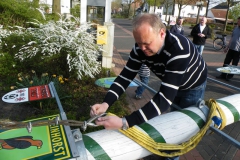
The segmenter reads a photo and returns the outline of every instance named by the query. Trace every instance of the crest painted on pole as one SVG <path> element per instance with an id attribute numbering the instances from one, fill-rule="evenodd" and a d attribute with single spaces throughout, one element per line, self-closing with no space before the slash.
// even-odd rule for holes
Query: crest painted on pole
<path id="1" fill-rule="evenodd" d="M 27 88 L 24 88 L 12 91 L 4 95 L 2 98 L 3 101 L 9 103 L 19 103 L 23 102 L 39 100 L 49 98 L 53 97 L 52 96 L 48 85 L 43 85 L 39 86 L 35 86 Z"/>

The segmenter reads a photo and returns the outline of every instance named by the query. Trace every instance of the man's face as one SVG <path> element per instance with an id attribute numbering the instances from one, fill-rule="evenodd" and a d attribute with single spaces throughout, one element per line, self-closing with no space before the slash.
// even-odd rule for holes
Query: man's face
<path id="1" fill-rule="evenodd" d="M 152 56 L 156 54 L 160 49 L 163 46 L 165 38 L 165 30 L 163 29 L 157 32 L 153 30 L 153 29 L 149 24 L 145 23 L 146 24 L 143 24 L 139 27 L 134 30 L 133 29 L 133 34 L 135 41 L 147 57 L 148 56 Z"/>
<path id="2" fill-rule="evenodd" d="M 183 19 L 178 19 L 177 22 L 178 25 L 182 25 L 183 21 Z"/>
<path id="3" fill-rule="evenodd" d="M 204 17 L 200 18 L 200 23 L 201 25 L 205 25 L 207 21 L 208 20 Z"/>

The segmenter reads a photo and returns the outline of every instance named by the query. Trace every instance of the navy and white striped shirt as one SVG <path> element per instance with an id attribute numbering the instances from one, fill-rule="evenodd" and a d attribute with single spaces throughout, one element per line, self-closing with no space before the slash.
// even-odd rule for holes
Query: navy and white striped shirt
<path id="1" fill-rule="evenodd" d="M 166 31 L 165 43 L 162 49 L 156 55 L 152 56 L 146 56 L 136 43 L 130 53 L 129 59 L 126 65 L 120 74 L 115 80 L 111 86 L 104 100 L 110 106 L 114 103 L 125 90 L 133 79 L 134 79 L 140 68 L 142 63 L 146 64 L 153 73 L 162 80 L 160 89 L 156 95 L 146 104 L 140 109 L 127 116 L 126 116 L 129 126 L 137 125 L 149 120 L 150 119 L 161 114 L 162 113 L 167 110 L 172 103 L 176 95 L 178 90 L 186 90 L 194 88 L 200 85 L 206 81 L 207 75 L 207 67 L 202 57 L 196 50 L 194 46 L 191 41 L 187 38 L 179 34 L 173 34 L 168 31 Z"/>

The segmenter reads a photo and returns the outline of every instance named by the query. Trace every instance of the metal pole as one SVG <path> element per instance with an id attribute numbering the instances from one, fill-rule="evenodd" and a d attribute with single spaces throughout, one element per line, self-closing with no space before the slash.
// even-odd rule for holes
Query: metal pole
<path id="1" fill-rule="evenodd" d="M 69 145 L 71 149 L 71 153 L 73 156 L 74 157 L 79 157 L 81 154 L 81 156 L 86 154 L 85 152 L 84 154 L 84 149 L 79 150 L 79 146 L 76 145 L 84 146 L 83 142 L 82 137 L 80 137 L 80 141 L 79 143 L 75 143 L 75 138 L 74 140 L 73 134 L 70 128 L 70 126 L 68 126 L 64 125 L 64 127 L 67 139 L 68 139 Z M 55 87 L 53 82 L 51 82 L 49 83 L 50 91 L 51 89 L 53 93 L 59 109 L 60 111 L 60 115 L 62 120 L 67 120 L 67 117 L 64 111 L 61 103 L 59 98 Z M 81 135 L 81 131 L 79 134 Z M 87 158 L 83 159 L 85 160 Z"/>
<path id="2" fill-rule="evenodd" d="M 229 136 L 229 135 L 218 129 L 212 126 L 210 126 L 210 130 L 211 130 L 215 133 L 219 135 L 224 137 L 225 138 L 230 142 L 233 144 L 231 145 L 233 145 L 239 149 L 240 149 L 240 142 L 239 142 L 233 138 Z"/>
<path id="3" fill-rule="evenodd" d="M 158 92 L 156 91 L 147 85 L 143 83 L 137 79 L 135 78 L 133 81 L 139 85 L 144 87 L 147 88 L 147 89 L 155 94 Z"/>
<path id="4" fill-rule="evenodd" d="M 220 81 L 216 80 L 212 78 L 206 77 L 208 78 L 206 79 L 211 81 L 222 85 L 228 87 L 237 91 L 240 91 L 240 88 L 227 84 Z"/>

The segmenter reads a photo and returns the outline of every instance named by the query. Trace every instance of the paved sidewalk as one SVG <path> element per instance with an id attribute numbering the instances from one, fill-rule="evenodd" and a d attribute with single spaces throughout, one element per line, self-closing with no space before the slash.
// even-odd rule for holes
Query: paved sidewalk
<path id="1" fill-rule="evenodd" d="M 240 151 L 234 146 L 222 137 L 214 134 L 210 135 L 205 135 L 201 142 L 197 146 L 196 148 L 184 155 L 180 156 L 180 160 L 240 160 Z M 111 69 L 118 75 L 125 65 L 129 55 L 131 49 L 133 44 L 133 39 L 131 31 L 131 22 L 128 20 L 112 20 L 115 24 L 114 47 L 113 60 L 113 64 L 116 66 Z M 212 47 L 212 40 L 208 40 L 203 53 L 203 56 L 208 66 L 208 77 L 213 78 L 220 73 L 216 72 L 216 67 L 222 66 L 222 63 L 225 56 L 222 52 L 216 52 Z M 205 100 L 209 100 L 210 98 L 217 99 L 238 93 L 240 93 L 233 90 L 223 86 L 208 81 L 205 96 Z M 150 91 L 146 90 L 144 92 L 141 100 L 134 99 L 136 87 L 131 87 L 126 90 L 127 99 L 129 104 L 129 108 L 133 111 L 138 109 L 141 107 L 151 99 L 153 95 Z M 223 131 L 228 134 L 236 140 L 240 141 L 240 123 L 239 122 L 226 126 Z M 149 85 L 152 89 L 158 90 L 161 82 L 158 78 L 151 73 Z M 235 76 L 230 82 L 223 82 L 240 88 L 240 80 L 239 76 Z M 143 159 L 146 160 L 156 160 L 160 157 L 153 156 L 149 156 Z"/>

